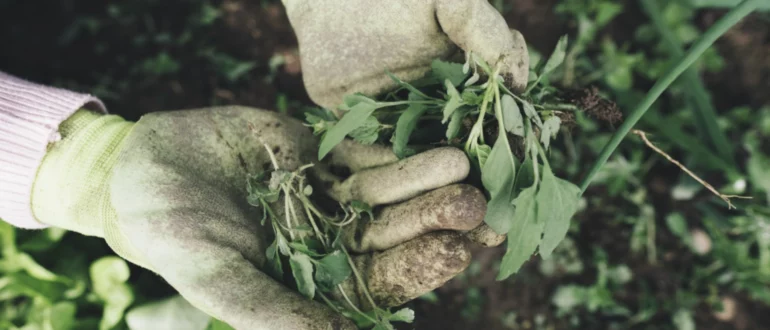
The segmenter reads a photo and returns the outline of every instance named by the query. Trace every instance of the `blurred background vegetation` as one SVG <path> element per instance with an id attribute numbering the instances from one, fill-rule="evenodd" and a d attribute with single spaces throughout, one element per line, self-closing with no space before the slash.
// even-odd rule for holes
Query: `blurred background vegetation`
<path id="1" fill-rule="evenodd" d="M 650 134 L 653 142 L 724 193 L 754 196 L 752 200 L 734 200 L 738 209 L 728 210 L 725 204 L 634 136 L 629 136 L 587 192 L 569 234 L 550 261 L 533 258 L 519 274 L 503 282 L 493 281 L 503 249 L 478 249 L 468 270 L 445 286 L 411 303 L 417 314 L 415 329 L 761 329 L 770 323 L 770 17 L 766 11 L 753 14 L 731 30 L 657 102 L 638 127 Z M 312 105 L 302 86 L 296 41 L 279 1 L 236 0 L 204 1 L 118 0 L 114 1 L 76 0 L 46 1 L 0 0 L 0 70 L 38 82 L 95 94 L 104 100 L 110 111 L 134 120 L 147 112 L 239 103 L 294 114 Z M 22 231 L 0 222 L 0 329 L 223 329 L 227 327 L 190 307 L 160 277 L 118 259 L 103 241 L 56 229 Z M 549 54 L 561 34 L 569 33 L 571 41 L 567 60 L 555 82 L 563 87 L 604 96 L 628 112 L 675 59 L 737 0 L 491 0 L 512 26 L 524 32 L 535 63 L 540 53 Z M 556 170 L 578 183 L 615 128 L 581 112 L 552 151 Z"/>

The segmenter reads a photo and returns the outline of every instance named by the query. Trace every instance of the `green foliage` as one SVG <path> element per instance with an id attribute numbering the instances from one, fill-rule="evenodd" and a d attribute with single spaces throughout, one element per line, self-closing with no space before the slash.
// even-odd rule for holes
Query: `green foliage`
<path id="1" fill-rule="evenodd" d="M 464 64 L 434 61 L 430 75 L 416 87 L 388 73 L 393 81 L 409 94 L 406 99 L 400 99 L 397 93 L 391 93 L 379 101 L 357 94 L 347 96 L 339 109 L 348 112 L 331 128 L 316 115 L 305 115 L 316 133 L 326 131 L 320 145 L 319 160 L 347 136 L 360 140 L 355 130 L 367 129 L 366 118 L 375 118 L 384 125 L 395 125 L 395 130 L 390 139 L 395 154 L 401 159 L 414 153 L 409 143 L 418 132 L 424 143 L 437 144 L 445 137 L 444 143 L 463 146 L 467 154 L 476 164 L 489 199 L 485 222 L 498 233 L 509 233 L 508 248 L 498 279 L 504 279 L 516 272 L 541 245 L 541 254 L 548 255 L 565 236 L 578 201 L 578 188 L 567 181 L 555 177 L 551 171 L 545 152 L 560 131 L 561 121 L 558 115 L 565 108 L 574 109 L 573 105 L 565 103 L 548 83 L 548 77 L 560 67 L 567 55 L 568 40 L 566 36 L 559 40 L 552 55 L 531 74 L 538 76 L 520 96 L 510 92 L 504 84 L 497 68 L 493 68 L 473 54 L 468 55 L 468 62 Z M 531 186 L 520 195 L 514 189 L 517 161 L 512 149 L 525 149 L 534 175 Z M 525 138 L 525 146 L 510 143 L 509 134 Z M 475 123 L 463 133 L 461 122 L 470 120 Z M 430 132 L 438 127 L 430 121 L 443 124 L 444 132 Z M 491 128 L 498 130 L 496 136 L 486 136 L 485 131 Z M 496 140 L 492 148 L 485 142 L 488 137 Z M 480 82 L 481 72 L 489 78 L 486 82 Z M 545 166 L 541 183 L 540 172 L 541 161 Z M 498 125 L 485 126 L 488 119 Z M 378 138 L 374 137 L 366 142 L 372 142 Z M 372 124 L 372 135 L 376 125 Z M 467 78 L 471 70 L 474 74 Z"/>
<path id="2" fill-rule="evenodd" d="M 248 200 L 251 205 L 261 208 L 274 232 L 275 240 L 267 247 L 268 270 L 277 281 L 284 280 L 282 265 L 287 258 L 297 291 L 309 299 L 320 299 L 330 307 L 354 321 L 360 328 L 393 329 L 391 322 L 412 322 L 414 315 L 410 309 L 403 309 L 395 313 L 379 307 L 371 297 L 367 285 L 356 268 L 341 239 L 344 227 L 354 221 L 358 221 L 367 215 L 373 220 L 372 207 L 360 201 L 353 201 L 346 205 L 342 205 L 345 215 L 342 219 L 322 213 L 310 199 L 314 190 L 306 183 L 305 170 L 313 166 L 311 163 L 291 172 L 279 169 L 277 164 L 273 163 L 274 170 L 252 175 L 247 183 Z M 352 108 L 363 105 L 371 106 L 375 103 L 362 95 L 351 95 L 345 99 L 346 105 Z M 366 304 L 373 307 L 370 311 L 364 312 L 350 300 L 349 295 L 363 292 L 367 299 Z M 282 195 L 286 202 L 283 216 L 278 217 L 272 208 Z M 356 288 L 355 292 L 347 292 L 342 283 L 350 279 Z M 272 159 L 275 158 L 269 146 L 265 146 Z M 301 219 L 298 214 L 304 215 Z"/>

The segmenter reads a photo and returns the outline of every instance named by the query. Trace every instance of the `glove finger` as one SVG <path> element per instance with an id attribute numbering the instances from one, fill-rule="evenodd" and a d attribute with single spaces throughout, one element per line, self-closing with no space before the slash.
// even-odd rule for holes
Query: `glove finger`
<path id="1" fill-rule="evenodd" d="M 440 230 L 468 231 L 477 227 L 483 220 L 486 209 L 486 202 L 483 194 L 477 189 L 472 186 L 464 184 L 455 184 L 437 189 L 401 203 L 385 207 L 376 213 L 373 221 L 367 220 L 361 221 L 346 228 L 345 236 L 345 243 L 352 251 L 360 253 L 372 251 L 383 251 L 429 232 Z"/>
<path id="2" fill-rule="evenodd" d="M 329 165 L 348 168 L 353 173 L 358 172 L 365 169 L 377 167 L 397 162 L 398 160 L 397 156 L 393 153 L 391 148 L 383 145 L 364 145 L 348 139 L 344 139 L 339 145 L 332 149 L 329 161 Z"/>
<path id="3" fill-rule="evenodd" d="M 497 233 L 490 227 L 485 223 L 479 224 L 479 226 L 468 232 L 464 234 L 470 241 L 478 245 L 485 247 L 493 247 L 498 246 L 504 242 L 507 236 L 507 235 Z"/>
<path id="4" fill-rule="evenodd" d="M 447 231 L 430 233 L 385 251 L 363 256 L 356 257 L 355 262 L 368 286 L 369 292 L 375 303 L 381 307 L 387 307 L 398 306 L 440 286 L 461 272 L 470 264 L 471 255 L 467 239 L 459 233 Z M 366 309 L 371 309 L 371 304 L 359 286 L 355 285 L 355 279 L 350 278 L 343 286 L 347 292 L 356 292 L 356 303 Z"/>
<path id="5" fill-rule="evenodd" d="M 458 182 L 466 178 L 470 169 L 469 161 L 461 150 L 451 147 L 444 147 L 430 150 L 385 166 L 364 170 L 354 174 L 345 181 L 334 184 L 328 191 L 329 195 L 341 202 L 346 203 L 355 200 L 361 201 L 373 206 L 403 201 L 428 191 L 454 183 Z"/>

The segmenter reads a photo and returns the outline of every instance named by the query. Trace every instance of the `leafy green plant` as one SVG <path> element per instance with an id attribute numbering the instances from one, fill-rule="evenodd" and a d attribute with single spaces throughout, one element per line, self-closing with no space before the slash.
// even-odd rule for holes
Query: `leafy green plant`
<path id="1" fill-rule="evenodd" d="M 408 143 L 421 139 L 423 144 L 447 144 L 462 147 L 473 162 L 474 168 L 489 198 L 485 222 L 497 232 L 509 234 L 507 253 L 503 259 L 498 279 L 504 279 L 516 272 L 538 248 L 540 254 L 546 259 L 567 233 L 570 219 L 576 210 L 578 199 L 578 190 L 576 186 L 554 175 L 547 156 L 551 142 L 559 131 L 563 118 L 571 119 L 578 107 L 564 100 L 560 92 L 548 83 L 549 75 L 561 65 L 566 55 L 567 37 L 562 37 L 549 59 L 530 72 L 530 83 L 523 93 L 515 94 L 506 87 L 498 68 L 493 68 L 473 54 L 469 54 L 465 64 L 433 61 L 431 75 L 413 85 L 405 82 L 394 76 L 389 75 L 401 88 L 378 101 L 359 94 L 347 96 L 340 108 L 345 114 L 340 120 L 322 119 L 314 114 L 308 114 L 306 118 L 317 134 L 323 134 L 319 150 L 319 158 L 323 158 L 332 148 L 348 136 L 361 143 L 370 144 L 378 140 L 391 141 L 395 154 L 402 159 L 416 152 Z M 434 125 L 432 129 L 417 131 L 418 124 L 423 127 Z"/>
<path id="2" fill-rule="evenodd" d="M 348 205 L 341 205 L 346 215 L 341 219 L 327 215 L 316 207 L 309 198 L 313 193 L 312 186 L 308 185 L 304 173 L 312 164 L 303 166 L 292 172 L 280 169 L 269 146 L 264 145 L 271 157 L 274 169 L 251 176 L 248 181 L 248 200 L 251 205 L 261 208 L 263 212 L 262 224 L 269 220 L 275 238 L 266 251 L 269 270 L 272 276 L 280 281 L 284 276 L 283 266 L 287 258 L 298 292 L 311 299 L 318 298 L 335 310 L 352 319 L 360 327 L 372 327 L 376 330 L 394 329 L 390 322 L 412 322 L 415 313 L 407 308 L 394 312 L 379 307 L 373 300 L 363 279 L 341 239 L 342 231 L 345 226 L 366 216 L 371 217 L 371 207 L 355 200 Z M 350 293 L 342 284 L 351 276 L 366 298 L 364 304 L 369 310 L 365 312 L 350 299 Z M 284 209 L 282 218 L 273 209 L 273 205 L 280 200 L 283 200 Z M 338 302 L 328 295 L 340 296 L 343 303 Z"/>

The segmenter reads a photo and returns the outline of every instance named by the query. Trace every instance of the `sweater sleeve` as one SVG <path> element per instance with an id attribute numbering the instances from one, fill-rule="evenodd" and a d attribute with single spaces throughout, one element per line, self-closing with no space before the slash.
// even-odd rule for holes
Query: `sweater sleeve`
<path id="1" fill-rule="evenodd" d="M 48 226 L 36 220 L 32 213 L 31 202 L 32 187 L 38 168 L 44 157 L 49 143 L 59 140 L 58 125 L 82 107 L 106 113 L 103 103 L 93 96 L 36 84 L 7 74 L 0 71 L 0 219 L 20 228 L 33 229 L 44 228 Z"/>

